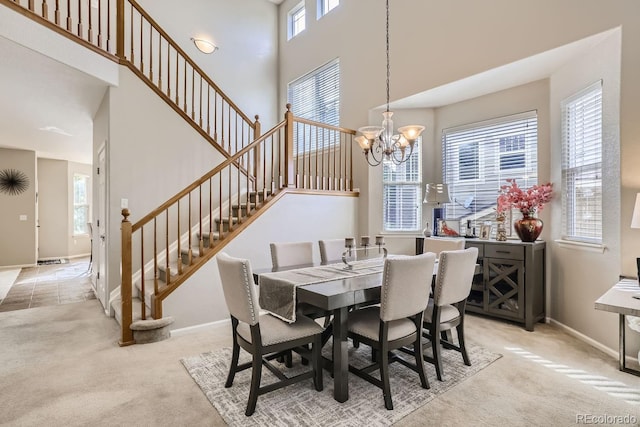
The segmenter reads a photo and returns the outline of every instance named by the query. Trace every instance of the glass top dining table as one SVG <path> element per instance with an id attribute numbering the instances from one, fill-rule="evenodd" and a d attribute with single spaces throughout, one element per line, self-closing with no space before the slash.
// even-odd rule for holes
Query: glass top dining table
<path id="1" fill-rule="evenodd" d="M 374 304 L 380 302 L 380 296 L 382 280 L 382 271 L 377 273 L 322 281 L 317 283 L 309 283 L 296 287 L 296 299 L 298 304 L 305 303 L 329 312 L 333 315 L 333 319 L 330 331 L 333 337 L 332 362 L 328 364 L 333 373 L 334 383 L 334 399 L 339 402 L 345 402 L 349 399 L 348 372 L 348 343 L 347 339 L 348 331 L 347 325 L 349 308 L 357 304 Z M 258 285 L 262 274 L 286 270 L 293 270 L 299 268 L 308 268 L 313 265 L 307 264 L 306 265 L 292 266 L 279 270 L 269 269 L 258 269 L 254 271 L 254 276 Z M 437 269 L 437 263 L 434 269 L 434 276 Z"/>

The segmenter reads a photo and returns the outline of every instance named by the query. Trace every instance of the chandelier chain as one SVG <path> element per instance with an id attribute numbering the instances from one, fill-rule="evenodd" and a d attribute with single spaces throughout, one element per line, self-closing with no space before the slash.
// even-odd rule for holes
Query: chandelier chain
<path id="1" fill-rule="evenodd" d="M 389 106 L 390 94 L 390 52 L 389 29 L 389 0 L 386 0 L 386 111 L 389 112 L 390 110 Z"/>

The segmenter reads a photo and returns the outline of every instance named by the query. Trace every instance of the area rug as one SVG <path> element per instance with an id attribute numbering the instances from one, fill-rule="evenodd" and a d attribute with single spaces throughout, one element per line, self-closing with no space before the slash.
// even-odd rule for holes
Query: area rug
<path id="1" fill-rule="evenodd" d="M 381 390 L 367 382 L 353 375 L 349 375 L 349 400 L 343 404 L 333 400 L 333 378 L 324 370 L 324 389 L 321 393 L 314 390 L 312 380 L 304 381 L 258 397 L 256 410 L 251 417 L 244 416 L 249 392 L 251 369 L 236 374 L 232 388 L 224 388 L 231 356 L 231 349 L 227 348 L 181 359 L 182 364 L 229 426 L 321 426 L 360 427 L 387 426 L 393 424 L 438 396 L 486 367 L 502 356 L 472 344 L 468 349 L 473 366 L 465 366 L 459 353 L 451 350 L 443 350 L 445 381 L 437 381 L 433 365 L 425 364 L 431 389 L 421 389 L 418 374 L 396 362 L 390 366 L 391 388 L 394 408 L 391 412 L 385 409 Z M 357 349 L 350 347 L 349 360 L 352 364 L 362 366 L 369 364 L 370 348 L 362 345 Z M 288 377 L 300 370 L 308 369 L 294 355 L 294 367 L 286 371 Z M 274 382 L 275 378 L 267 369 L 263 368 L 262 385 Z M 249 354 L 241 350 L 240 363 L 250 360 Z M 330 356 L 330 343 L 323 348 L 323 355 Z"/>

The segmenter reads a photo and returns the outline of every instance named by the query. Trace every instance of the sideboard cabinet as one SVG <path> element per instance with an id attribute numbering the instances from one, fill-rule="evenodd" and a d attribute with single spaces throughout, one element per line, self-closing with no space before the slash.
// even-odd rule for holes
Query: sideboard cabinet
<path id="1" fill-rule="evenodd" d="M 546 245 L 544 241 L 538 241 L 531 243 L 516 241 L 499 242 L 494 240 L 466 239 L 466 247 L 478 247 L 478 262 L 480 266 L 479 272 L 474 278 L 470 295 L 467 301 L 466 308 L 467 312 L 474 312 L 522 323 L 528 331 L 533 331 L 535 323 L 545 318 L 545 257 Z M 416 253 L 422 253 L 422 238 L 416 238 Z"/>

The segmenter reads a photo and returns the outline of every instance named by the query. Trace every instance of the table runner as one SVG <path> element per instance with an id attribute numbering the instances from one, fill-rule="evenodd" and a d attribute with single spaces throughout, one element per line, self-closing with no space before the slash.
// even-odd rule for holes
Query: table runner
<path id="1" fill-rule="evenodd" d="M 260 288 L 259 301 L 260 307 L 273 315 L 287 322 L 292 323 L 296 321 L 296 287 L 304 285 L 325 282 L 345 278 L 374 274 L 382 272 L 384 263 L 384 258 L 378 258 L 373 260 L 353 261 L 351 270 L 343 263 L 297 269 L 279 272 L 259 274 L 259 284 Z"/>

